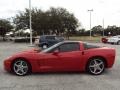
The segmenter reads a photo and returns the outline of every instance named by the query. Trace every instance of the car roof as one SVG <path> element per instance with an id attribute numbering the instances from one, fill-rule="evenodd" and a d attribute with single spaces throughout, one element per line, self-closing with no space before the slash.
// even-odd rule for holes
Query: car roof
<path id="1" fill-rule="evenodd" d="M 45 36 L 57 36 L 55 35 L 41 35 L 42 37 Z"/>
<path id="2" fill-rule="evenodd" d="M 65 43 L 82 43 L 82 41 L 71 41 L 68 40 L 64 41 L 61 42 Z"/>

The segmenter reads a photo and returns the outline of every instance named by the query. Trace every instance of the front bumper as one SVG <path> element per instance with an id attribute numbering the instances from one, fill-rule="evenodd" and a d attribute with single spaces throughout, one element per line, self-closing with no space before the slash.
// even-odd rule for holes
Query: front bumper
<path id="1" fill-rule="evenodd" d="M 11 71 L 11 64 L 12 64 L 10 60 L 5 60 L 4 63 L 4 69 L 7 71 Z"/>

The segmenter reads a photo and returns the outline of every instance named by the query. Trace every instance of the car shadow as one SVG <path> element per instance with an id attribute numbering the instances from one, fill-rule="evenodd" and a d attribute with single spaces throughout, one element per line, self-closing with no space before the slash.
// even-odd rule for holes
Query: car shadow
<path id="1" fill-rule="evenodd" d="M 98 75 L 93 75 L 86 72 L 74 72 L 76 71 L 70 72 L 43 72 L 31 73 L 27 75 L 24 76 L 47 76 L 51 75 L 49 76 L 53 75 L 60 76 L 58 75 L 63 76 L 71 75 L 71 76 L 75 75 L 79 75 L 83 76 L 81 75 L 91 76 L 95 76 L 108 75 L 112 73 L 112 71 L 110 70 L 105 70 L 102 74 Z M 18 76 L 14 74 L 11 72 L 7 72 L 7 71 L 2 74 L 4 74 L 8 76 L 8 75 L 11 76 Z"/>
<path id="2" fill-rule="evenodd" d="M 113 72 L 112 71 L 108 69 L 106 70 L 101 74 L 99 75 L 94 75 L 90 74 L 87 72 L 81 71 L 83 72 L 74 72 L 76 71 L 70 72 L 44 72 L 34 73 L 28 74 L 31 75 L 36 75 L 34 76 L 43 75 L 81 75 L 94 76 L 100 76 L 105 75 L 109 75 Z"/>
<path id="3" fill-rule="evenodd" d="M 40 72 L 38 73 L 31 73 L 31 75 L 74 75 L 77 74 L 75 75 L 80 74 L 88 74 L 84 72 Z"/>

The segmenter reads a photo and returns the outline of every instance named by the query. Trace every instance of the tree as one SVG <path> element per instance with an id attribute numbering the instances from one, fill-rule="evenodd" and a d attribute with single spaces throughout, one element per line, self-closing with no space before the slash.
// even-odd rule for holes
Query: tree
<path id="1" fill-rule="evenodd" d="M 92 29 L 92 34 L 95 35 L 102 35 L 103 29 L 101 25 L 97 25 L 99 26 L 94 26 Z"/>
<path id="2" fill-rule="evenodd" d="M 58 33 L 56 34 L 60 33 L 64 33 L 67 29 L 67 33 L 75 33 L 77 27 L 79 26 L 78 21 L 73 14 L 69 13 L 66 9 L 62 8 L 52 8 L 54 7 L 50 8 L 49 10 L 45 11 L 39 10 L 41 9 L 34 8 L 31 10 L 32 14 L 32 27 L 33 31 L 37 32 L 39 34 L 43 34 Z M 25 11 L 23 12 L 19 12 L 14 19 L 14 23 L 16 26 L 16 30 L 22 29 L 26 29 L 29 28 L 29 9 L 25 9 Z"/>
<path id="3" fill-rule="evenodd" d="M 0 19 L 0 34 L 3 38 L 4 41 L 6 39 L 4 38 L 6 33 L 10 31 L 11 31 L 11 30 L 13 27 L 9 21 L 4 19 Z"/>
<path id="4" fill-rule="evenodd" d="M 113 37 L 115 35 L 120 35 L 120 27 L 118 27 L 114 25 L 112 26 L 108 26 L 105 30 L 105 35 L 108 35 L 109 31 Z"/>
<path id="5" fill-rule="evenodd" d="M 108 28 L 103 29 L 102 26 L 100 25 L 96 26 L 95 25 L 92 29 L 92 33 L 95 34 L 96 34 L 102 35 L 103 33 L 103 31 L 104 29 L 104 35 L 107 36 L 109 35 L 110 32 L 110 35 L 114 36 L 115 35 L 120 35 L 120 27 L 114 26 L 116 25 L 110 26 L 106 27 Z"/>
<path id="6" fill-rule="evenodd" d="M 84 30 L 86 29 L 83 28 L 79 29 L 76 33 L 77 36 L 84 36 L 86 31 Z"/>

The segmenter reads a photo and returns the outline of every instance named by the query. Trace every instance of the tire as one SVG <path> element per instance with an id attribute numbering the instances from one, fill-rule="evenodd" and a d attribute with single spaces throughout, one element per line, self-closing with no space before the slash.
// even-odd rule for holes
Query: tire
<path id="1" fill-rule="evenodd" d="M 44 49 L 48 48 L 48 45 L 47 44 L 43 44 L 42 47 Z"/>
<path id="2" fill-rule="evenodd" d="M 94 75 L 98 75 L 102 74 L 105 69 L 105 63 L 103 59 L 99 58 L 93 58 L 88 62 L 87 67 L 87 72 Z"/>
<path id="3" fill-rule="evenodd" d="M 14 61 L 12 65 L 12 69 L 13 73 L 19 76 L 24 76 L 28 74 L 28 72 L 29 74 L 31 70 L 30 65 L 28 62 L 22 59 L 18 59 Z"/>
<path id="4" fill-rule="evenodd" d="M 120 45 L 120 41 L 118 41 L 117 44 Z"/>

